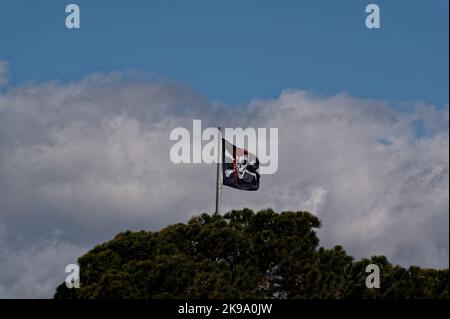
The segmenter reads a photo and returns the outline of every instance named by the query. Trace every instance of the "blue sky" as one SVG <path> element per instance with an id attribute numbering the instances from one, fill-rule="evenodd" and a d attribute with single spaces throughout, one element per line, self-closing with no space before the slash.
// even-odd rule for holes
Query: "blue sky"
<path id="1" fill-rule="evenodd" d="M 416 1 L 360 1 L 354 0 L 332 1 L 303 1 L 229 0 L 225 1 L 197 0 L 157 0 L 147 1 L 81 0 L 73 1 L 81 7 L 81 30 L 68 30 L 65 26 L 65 7 L 71 1 L 51 0 L 44 1 L 0 0 L 0 59 L 10 61 L 11 85 L 35 81 L 57 80 L 65 82 L 78 79 L 93 72 L 108 72 L 116 70 L 133 69 L 187 84 L 209 98 L 232 104 L 248 101 L 253 98 L 277 97 L 281 90 L 289 88 L 310 89 L 325 95 L 345 91 L 354 95 L 398 102 L 420 100 L 443 108 L 448 102 L 448 0 Z M 365 5 L 376 2 L 381 8 L 381 30 L 369 30 L 365 28 Z"/>

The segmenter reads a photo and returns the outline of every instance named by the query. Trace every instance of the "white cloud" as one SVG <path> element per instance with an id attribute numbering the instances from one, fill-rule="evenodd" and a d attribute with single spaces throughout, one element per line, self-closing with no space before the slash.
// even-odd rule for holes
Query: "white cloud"
<path id="1" fill-rule="evenodd" d="M 47 298 L 51 297 L 55 290 L 56 286 L 63 282 L 68 274 L 65 273 L 65 267 L 69 264 L 77 262 L 77 257 L 85 253 L 87 248 L 79 247 L 67 242 L 60 241 L 55 238 L 44 240 L 21 247 L 21 245 L 16 246 L 16 242 L 21 239 L 7 234 L 5 226 L 0 224 L 0 298 Z"/>
<path id="2" fill-rule="evenodd" d="M 326 202 L 326 193 L 327 193 L 325 189 L 321 187 L 316 187 L 312 189 L 310 197 L 304 202 L 303 207 L 306 211 L 315 212 L 317 215 L 324 206 Z"/>
<path id="3" fill-rule="evenodd" d="M 319 233 L 322 245 L 329 246 L 340 244 L 357 257 L 383 254 L 396 263 L 448 268 L 449 165 L 448 106 L 443 110 L 417 103 L 393 107 L 382 101 L 357 98 L 347 94 L 325 97 L 298 90 L 284 91 L 277 99 L 253 101 L 238 108 L 228 108 L 209 101 L 186 87 L 157 80 L 123 79 L 120 74 L 106 76 L 96 75 L 68 84 L 47 83 L 10 88 L 0 96 L 0 185 L 1 219 L 8 236 L 14 237 L 14 243 L 0 258 L 0 288 L 0 296 L 52 296 L 55 279 L 64 271 L 65 263 L 79 256 L 86 248 L 113 237 L 117 232 L 129 229 L 157 229 L 173 222 L 185 222 L 191 215 L 212 211 L 214 204 L 214 166 L 201 164 L 173 165 L 169 157 L 171 129 L 181 126 L 190 128 L 193 119 L 203 119 L 203 126 L 242 127 L 279 127 L 279 169 L 276 174 L 262 177 L 260 190 L 256 192 L 241 192 L 224 187 L 222 209 L 241 208 L 307 209 L 322 218 L 323 226 Z M 31 272 L 24 264 L 39 264 L 42 276 L 16 275 Z M 415 126 L 419 121 L 423 122 L 424 133 L 417 137 Z M 44 287 L 40 290 L 29 290 L 27 282 Z"/>

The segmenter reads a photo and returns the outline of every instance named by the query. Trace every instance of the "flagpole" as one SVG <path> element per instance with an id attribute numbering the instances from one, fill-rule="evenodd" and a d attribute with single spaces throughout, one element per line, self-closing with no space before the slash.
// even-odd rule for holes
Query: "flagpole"
<path id="1" fill-rule="evenodd" d="M 217 154 L 216 175 L 216 199 L 215 214 L 220 214 L 220 192 L 221 188 L 220 186 L 221 166 L 221 159 L 222 155 L 221 150 L 221 129 L 222 128 L 218 127 L 218 144 Z"/>

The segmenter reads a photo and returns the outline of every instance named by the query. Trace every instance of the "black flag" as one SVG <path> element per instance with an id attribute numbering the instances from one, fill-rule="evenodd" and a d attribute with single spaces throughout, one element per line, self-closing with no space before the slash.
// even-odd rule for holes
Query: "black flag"
<path id="1" fill-rule="evenodd" d="M 253 191 L 258 190 L 260 177 L 258 172 L 259 164 L 259 160 L 255 155 L 250 153 L 245 149 L 239 148 L 222 138 L 222 167 L 223 185 L 235 188 L 241 190 L 246 190 Z"/>

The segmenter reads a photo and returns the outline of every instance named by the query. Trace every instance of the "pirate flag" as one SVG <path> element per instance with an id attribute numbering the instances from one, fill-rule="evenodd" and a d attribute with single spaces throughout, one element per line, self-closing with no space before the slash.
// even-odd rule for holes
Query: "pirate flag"
<path id="1" fill-rule="evenodd" d="M 223 185 L 235 188 L 241 190 L 246 190 L 253 191 L 258 190 L 260 176 L 258 172 L 259 164 L 259 160 L 255 155 L 248 153 L 247 149 L 243 149 L 239 148 L 222 138 L 222 167 Z"/>

